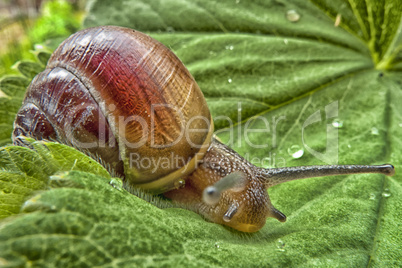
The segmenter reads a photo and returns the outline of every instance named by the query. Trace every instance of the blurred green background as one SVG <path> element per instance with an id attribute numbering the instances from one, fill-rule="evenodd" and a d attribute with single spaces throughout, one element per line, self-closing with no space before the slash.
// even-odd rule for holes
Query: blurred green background
<path id="1" fill-rule="evenodd" d="M 76 31 L 80 26 L 85 13 L 86 0 L 50 0 L 46 1 L 40 0 L 0 0 L 0 75 L 18 73 L 13 67 L 17 61 L 30 59 L 34 60 L 34 54 L 31 52 L 34 48 L 53 49 L 67 36 Z"/>

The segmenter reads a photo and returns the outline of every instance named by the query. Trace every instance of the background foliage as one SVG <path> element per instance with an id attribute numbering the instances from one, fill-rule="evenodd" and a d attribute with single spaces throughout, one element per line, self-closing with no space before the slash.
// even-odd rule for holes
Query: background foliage
<path id="1" fill-rule="evenodd" d="M 35 58 L 32 53 L 33 45 L 46 46 L 53 48 L 57 47 L 60 42 L 69 35 L 78 29 L 82 20 L 83 12 L 80 8 L 82 4 L 79 0 L 73 0 L 69 1 L 63 0 L 41 1 L 41 0 L 26 1 L 6 1 L 6 3 L 0 3 L 0 37 L 1 41 L 0 46 L 0 76 L 11 73 L 15 74 L 19 73 L 13 67 L 16 62 L 22 60 L 34 60 Z M 42 7 L 38 8 L 42 2 Z"/>
<path id="2" fill-rule="evenodd" d="M 219 136 L 243 155 L 253 160 L 268 157 L 265 166 L 324 164 L 305 149 L 301 158 L 292 157 L 292 147 L 303 149 L 302 126 L 309 116 L 320 110 L 321 121 L 309 126 L 304 133 L 306 145 L 324 154 L 326 147 L 326 128 L 337 128 L 339 137 L 339 163 L 367 164 L 389 162 L 396 166 L 397 176 L 390 178 L 379 175 L 362 175 L 302 180 L 276 186 L 269 190 L 273 204 L 289 217 L 285 224 L 269 219 L 260 233 L 242 234 L 221 226 L 207 222 L 194 213 L 176 208 L 161 209 L 124 191 L 119 180 L 108 175 L 101 166 L 68 147 L 50 143 L 31 143 L 36 150 L 7 146 L 0 149 L 0 214 L 4 219 L 0 223 L 0 264 L 12 267 L 27 264 L 65 266 L 168 266 L 175 265 L 189 267 L 229 266 L 233 267 L 268 266 L 328 267 L 343 266 L 397 267 L 402 265 L 402 238 L 398 233 L 401 227 L 401 156 L 402 110 L 398 103 L 401 98 L 401 71 L 402 47 L 401 26 L 402 6 L 396 1 L 350 1 L 338 0 L 244 1 L 240 0 L 210 1 L 127 1 L 119 0 L 112 2 L 97 0 L 90 3 L 83 27 L 110 24 L 125 26 L 146 32 L 172 49 L 190 70 L 202 89 L 215 118 L 226 114 L 235 124 L 231 126 L 227 120 L 215 120 Z M 9 143 L 14 115 L 20 104 L 25 88 L 32 77 L 44 67 L 48 54 L 41 50 L 37 55 L 37 62 L 21 62 L 17 67 L 21 76 L 2 78 L 0 87 L 5 96 L 0 99 L 1 126 L 0 139 L 3 145 Z M 325 107 L 334 101 L 339 105 L 338 117 L 326 118 Z M 264 129 L 269 121 L 269 131 L 245 134 L 245 128 Z M 255 149 L 250 144 L 267 144 L 265 148 Z M 301 17 L 289 17 L 289 10 L 294 10 Z"/>

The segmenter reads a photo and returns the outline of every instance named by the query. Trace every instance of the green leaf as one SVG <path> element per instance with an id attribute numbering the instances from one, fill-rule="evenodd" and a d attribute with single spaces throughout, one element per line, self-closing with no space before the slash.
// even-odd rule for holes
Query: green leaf
<path id="1" fill-rule="evenodd" d="M 194 213 L 176 208 L 160 209 L 110 184 L 110 178 L 93 175 L 93 168 L 81 169 L 90 173 L 72 172 L 51 176 L 51 190 L 27 194 L 21 214 L 3 220 L 0 230 L 0 260 L 10 266 L 22 266 L 28 263 L 40 266 L 162 266 L 205 267 L 215 266 L 236 267 L 402 267 L 402 239 L 400 232 L 402 193 L 400 170 L 402 166 L 402 110 L 399 103 L 402 98 L 402 5 L 392 0 L 324 0 L 254 1 L 234 0 L 208 1 L 203 0 L 129 1 L 94 1 L 90 2 L 84 27 L 111 24 L 130 27 L 147 33 L 161 41 L 175 52 L 194 76 L 203 91 L 215 120 L 215 126 L 220 138 L 252 162 L 263 167 L 320 164 L 335 162 L 343 164 L 368 164 L 389 162 L 395 165 L 397 175 L 391 178 L 380 175 L 360 175 L 310 179 L 282 184 L 269 189 L 271 202 L 289 217 L 285 224 L 269 218 L 265 227 L 256 234 L 243 234 L 206 221 Z M 71 167 L 75 160 L 71 157 L 60 161 Z M 300 158 L 294 156 L 295 148 L 303 153 Z M 60 164 L 50 161 L 44 161 L 55 168 Z M 33 173 L 37 167 L 24 167 Z"/>
<path id="2" fill-rule="evenodd" d="M 31 80 L 38 74 L 38 70 L 41 70 L 43 67 L 39 64 L 35 62 L 25 61 L 20 61 L 22 62 L 18 62 L 15 67 L 21 74 L 30 80 Z"/>
<path id="3" fill-rule="evenodd" d="M 0 81 L 0 89 L 7 95 L 11 97 L 17 97 L 20 101 L 24 95 L 26 87 L 27 87 L 30 81 L 30 80 L 27 79 L 23 77 L 9 76 L 5 76 L 7 77 L 3 77 Z M 41 70 L 42 69 L 37 70 L 40 72 Z"/>
<path id="4" fill-rule="evenodd" d="M 38 45 L 37 47 L 36 45 L 36 50 L 34 51 L 33 52 L 36 57 L 36 58 L 38 61 L 42 66 L 46 66 L 48 61 L 50 57 L 52 52 L 47 48 L 43 47 L 42 45 Z"/>
<path id="5" fill-rule="evenodd" d="M 29 35 L 30 39 L 35 43 L 41 43 L 53 38 L 64 37 L 74 32 L 79 28 L 80 20 L 79 15 L 74 9 L 73 4 L 65 0 L 59 0 L 57 1 L 51 1 L 44 3 L 41 7 L 41 15 L 35 22 L 34 27 L 30 30 Z"/>
<path id="6" fill-rule="evenodd" d="M 50 54 L 47 52 L 39 52 L 37 55 L 37 57 L 40 63 L 45 66 L 47 63 L 50 57 Z"/>
<path id="7" fill-rule="evenodd" d="M 90 169 L 92 173 L 106 178 L 110 177 L 109 173 L 96 161 L 80 152 L 68 146 L 50 142 L 37 142 L 27 139 L 26 142 L 36 150 L 34 150 L 23 147 L 15 146 L 4 147 L 0 149 L 0 188 L 3 190 L 0 193 L 0 219 L 19 213 L 22 203 L 33 193 L 39 190 L 44 190 L 48 188 L 48 182 L 49 176 L 63 171 L 78 170 L 84 171 Z"/>
<path id="8" fill-rule="evenodd" d="M 26 61 L 21 61 L 16 64 L 15 67 L 23 76 L 5 76 L 0 79 L 0 146 L 2 146 L 11 143 L 11 134 L 13 130 L 13 122 L 20 107 L 27 87 L 33 77 L 44 69 L 44 65 L 38 63 Z M 39 52 L 38 56 L 38 60 L 40 57 L 44 61 L 45 54 Z M 41 57 L 40 54 L 44 54 Z"/>

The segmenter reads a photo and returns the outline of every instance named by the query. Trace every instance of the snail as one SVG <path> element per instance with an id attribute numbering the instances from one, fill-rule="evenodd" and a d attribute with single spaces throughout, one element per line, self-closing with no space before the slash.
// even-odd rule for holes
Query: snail
<path id="1" fill-rule="evenodd" d="M 151 193 L 162 194 L 177 204 L 182 204 L 200 214 L 210 221 L 228 226 L 243 232 L 256 232 L 265 225 L 267 217 L 273 217 L 284 223 L 287 217 L 272 205 L 266 188 L 291 180 L 332 175 L 371 173 L 394 174 L 394 167 L 388 164 L 375 166 L 355 165 L 290 167 L 266 169 L 251 164 L 213 135 L 213 122 L 205 99 L 195 80 L 177 57 L 166 47 L 147 35 L 131 29 L 113 26 L 102 26 L 79 31 L 68 38 L 55 50 L 48 62 L 46 69 L 35 77 L 28 88 L 22 106 L 16 116 L 12 137 L 15 145 L 25 145 L 19 136 L 27 136 L 39 140 L 54 140 L 77 148 L 96 158 L 122 178 L 126 189 L 140 188 Z"/>

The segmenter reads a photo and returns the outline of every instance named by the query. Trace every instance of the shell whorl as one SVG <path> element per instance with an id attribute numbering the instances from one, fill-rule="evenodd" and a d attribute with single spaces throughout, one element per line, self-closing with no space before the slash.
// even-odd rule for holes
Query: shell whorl
<path id="1" fill-rule="evenodd" d="M 44 83 L 49 75 L 57 70 L 65 72 L 83 88 L 87 97 L 92 99 L 98 112 L 110 130 L 109 136 L 115 139 L 117 144 L 118 160 L 123 167 L 127 178 L 133 184 L 139 185 L 154 181 L 184 167 L 188 163 L 201 151 L 205 151 L 210 142 L 212 126 L 210 113 L 202 93 L 191 75 L 181 62 L 168 48 L 145 34 L 125 28 L 110 26 L 85 29 L 69 37 L 55 51 L 49 61 L 45 72 L 39 76 L 40 83 Z M 63 101 L 60 93 L 54 93 L 44 85 L 38 87 L 31 85 L 24 103 L 28 106 L 32 98 L 40 99 L 51 98 L 56 94 L 60 95 L 58 102 Z M 63 126 L 55 132 L 56 140 L 66 143 L 61 130 Z M 39 110 L 47 109 L 48 101 L 40 101 Z M 56 119 L 47 116 L 52 125 L 57 125 Z M 174 164 L 165 162 L 175 158 Z M 72 88 L 71 83 L 62 90 Z M 51 113 L 58 113 L 56 107 Z M 34 94 L 40 94 L 40 96 L 30 97 Z M 13 131 L 17 134 L 25 131 Z M 69 96 L 74 100 L 77 96 Z M 66 112 L 72 112 L 65 107 Z M 86 120 L 93 122 L 91 118 Z"/>

